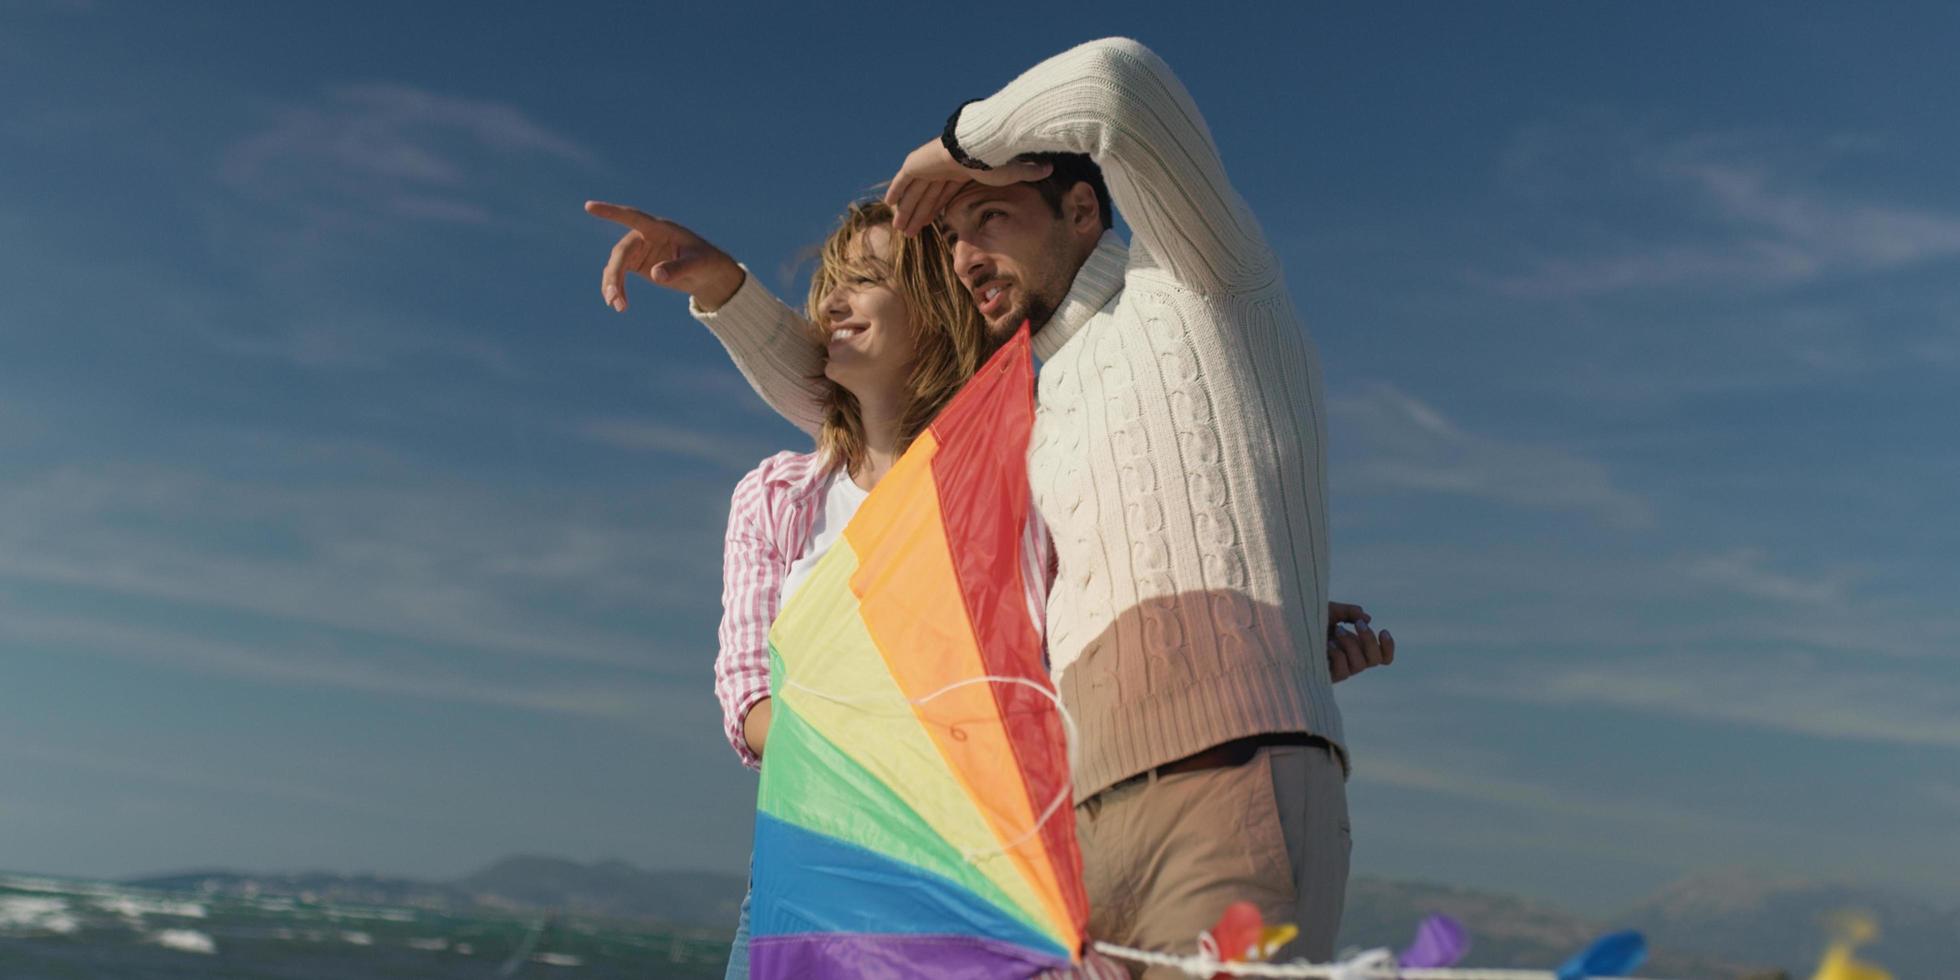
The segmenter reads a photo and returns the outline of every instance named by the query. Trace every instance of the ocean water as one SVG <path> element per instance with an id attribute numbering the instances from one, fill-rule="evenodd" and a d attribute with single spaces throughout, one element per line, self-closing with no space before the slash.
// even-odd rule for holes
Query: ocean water
<path id="1" fill-rule="evenodd" d="M 278 897 L 240 898 L 159 893 L 106 883 L 0 875 L 0 978 L 7 980 L 204 980 L 495 980 L 509 978 L 580 980 L 721 977 L 727 949 L 726 937 L 573 917 L 458 915 L 422 909 L 336 905 Z"/>

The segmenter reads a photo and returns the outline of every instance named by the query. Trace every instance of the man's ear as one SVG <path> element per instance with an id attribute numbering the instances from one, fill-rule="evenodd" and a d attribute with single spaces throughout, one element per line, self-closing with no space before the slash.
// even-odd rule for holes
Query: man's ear
<path id="1" fill-rule="evenodd" d="M 1098 197 L 1088 182 L 1079 181 L 1072 186 L 1064 196 L 1062 212 L 1067 216 L 1071 230 L 1079 234 L 1092 231 L 1098 238 L 1102 234 L 1103 224 Z"/>

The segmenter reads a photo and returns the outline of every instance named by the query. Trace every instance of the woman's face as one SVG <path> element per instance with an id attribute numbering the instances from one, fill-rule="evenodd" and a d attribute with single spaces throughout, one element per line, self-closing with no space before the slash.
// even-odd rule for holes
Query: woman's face
<path id="1" fill-rule="evenodd" d="M 871 270 L 885 270 L 885 275 L 864 275 L 839 282 L 822 303 L 822 321 L 818 325 L 826 341 L 825 375 L 861 399 L 885 400 L 903 392 L 915 359 L 916 335 L 914 320 L 903 298 L 889 285 L 893 251 L 892 231 L 888 226 L 875 226 L 861 233 L 852 244 L 853 258 Z"/>

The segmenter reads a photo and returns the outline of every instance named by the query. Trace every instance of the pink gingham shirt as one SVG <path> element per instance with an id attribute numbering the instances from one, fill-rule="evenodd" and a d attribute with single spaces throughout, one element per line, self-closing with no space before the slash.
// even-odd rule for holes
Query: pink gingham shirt
<path id="1" fill-rule="evenodd" d="M 723 711 L 724 733 L 745 766 L 759 770 L 760 759 L 748 746 L 741 726 L 756 702 L 768 697 L 769 665 L 767 635 L 777 614 L 783 578 L 809 545 L 812 526 L 823 509 L 831 467 L 820 460 L 818 453 L 783 452 L 765 459 L 738 483 L 732 496 L 724 554 L 723 615 L 718 633 L 720 649 L 715 664 L 715 690 Z M 1054 572 L 1047 531 L 1031 506 L 1029 523 L 1022 541 L 1023 578 L 1031 618 L 1039 631 L 1044 621 L 1046 594 Z"/>

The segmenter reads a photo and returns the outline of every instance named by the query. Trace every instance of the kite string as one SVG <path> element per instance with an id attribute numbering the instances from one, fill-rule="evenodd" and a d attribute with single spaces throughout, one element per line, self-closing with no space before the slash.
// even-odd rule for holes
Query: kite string
<path id="1" fill-rule="evenodd" d="M 1343 961 L 1318 964 L 1308 962 L 1276 963 L 1224 961 L 1207 954 L 1177 955 L 1130 948 L 1096 940 L 1091 948 L 1105 956 L 1156 966 L 1168 966 L 1197 977 L 1209 977 L 1219 973 L 1236 976 L 1292 978 L 1315 978 L 1319 980 L 1556 980 L 1558 973 L 1546 970 L 1400 967 L 1390 949 L 1375 949 L 1353 954 Z"/>
<path id="2" fill-rule="evenodd" d="M 857 704 L 877 702 L 890 702 L 896 698 L 914 706 L 921 706 L 956 689 L 983 683 L 1010 683 L 1033 689 L 1053 704 L 1064 726 L 1066 748 L 1072 773 L 1076 767 L 1077 730 L 1074 720 L 1052 687 L 1023 677 L 1000 675 L 983 675 L 953 682 L 922 696 L 911 697 L 876 694 L 870 695 L 840 695 L 815 689 L 786 676 L 782 678 L 782 686 L 839 704 Z M 1068 802 L 1072 791 L 1070 783 L 1065 781 L 1043 811 L 1026 831 L 1001 845 L 979 850 L 960 845 L 963 858 L 969 863 L 1009 852 L 1035 838 L 1041 830 Z"/>

